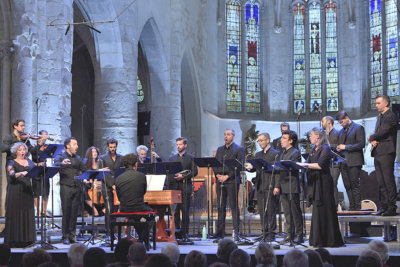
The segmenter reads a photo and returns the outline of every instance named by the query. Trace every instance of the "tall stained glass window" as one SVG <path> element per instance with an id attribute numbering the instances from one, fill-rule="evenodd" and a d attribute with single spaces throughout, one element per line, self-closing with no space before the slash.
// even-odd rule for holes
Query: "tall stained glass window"
<path id="1" fill-rule="evenodd" d="M 337 8 L 335 4 L 331 1 L 325 5 L 326 38 L 325 36 L 326 44 L 326 49 L 325 53 L 326 57 L 326 88 L 327 94 L 326 103 L 327 111 L 338 111 L 338 79 L 337 56 L 337 34 L 336 30 L 337 26 Z"/>
<path id="2" fill-rule="evenodd" d="M 245 5 L 245 16 L 246 50 L 246 108 L 247 112 L 257 113 L 260 112 L 260 90 L 259 51 L 260 41 L 259 30 L 259 6 L 255 0 L 249 0 Z"/>
<path id="3" fill-rule="evenodd" d="M 241 37 L 240 30 L 241 18 L 240 13 L 241 9 L 240 0 L 227 0 L 226 3 L 226 52 L 227 90 L 227 111 L 242 112 L 242 103 L 241 80 L 241 60 L 240 37 Z"/>
<path id="4" fill-rule="evenodd" d="M 370 71 L 371 87 L 371 102 L 372 108 L 375 108 L 375 99 L 376 95 L 383 93 L 382 78 L 382 22 L 381 18 L 382 12 L 381 0 L 370 0 L 370 4 L 369 8 L 370 14 L 370 55 L 371 67 Z"/>
<path id="5" fill-rule="evenodd" d="M 322 101 L 321 92 L 321 40 L 320 23 L 321 19 L 320 12 L 320 6 L 317 2 L 313 2 L 309 8 L 309 44 L 310 78 L 310 103 L 311 111 L 317 111 L 320 106 Z"/>
<path id="6" fill-rule="evenodd" d="M 139 76 L 137 76 L 137 102 L 139 103 L 143 101 L 144 99 L 144 95 L 143 88 L 141 82 L 139 78 Z"/>
<path id="7" fill-rule="evenodd" d="M 398 63 L 398 42 L 397 31 L 398 33 L 397 24 L 398 23 L 396 1 L 392 0 L 385 0 L 385 11 L 386 33 L 386 49 L 387 71 L 387 94 L 391 99 L 393 103 L 399 103 L 399 76 L 398 72 L 399 68 Z"/>
<path id="8" fill-rule="evenodd" d="M 298 2 L 293 10 L 294 30 L 294 45 L 293 49 L 294 53 L 294 109 L 295 113 L 304 112 L 306 107 L 305 105 L 306 97 L 305 91 L 306 86 L 305 81 L 305 34 L 304 30 L 305 12 L 304 6 L 299 3 Z"/>

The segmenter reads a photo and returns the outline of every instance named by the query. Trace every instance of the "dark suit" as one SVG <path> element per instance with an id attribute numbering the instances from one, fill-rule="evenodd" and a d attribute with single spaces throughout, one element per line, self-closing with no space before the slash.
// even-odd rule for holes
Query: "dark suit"
<path id="1" fill-rule="evenodd" d="M 380 143 L 373 149 L 372 157 L 374 155 L 374 162 L 379 189 L 379 196 L 382 208 L 385 209 L 389 208 L 395 211 L 397 207 L 396 206 L 397 191 L 394 173 L 394 163 L 396 155 L 396 148 L 398 121 L 396 114 L 389 110 L 384 113 L 379 115 L 377 121 L 374 134 L 370 136 L 370 141 L 376 141 Z"/>
<path id="2" fill-rule="evenodd" d="M 344 128 L 341 129 L 339 135 L 339 144 L 345 144 L 345 150 L 341 150 L 339 154 L 345 158 L 345 162 L 341 163 L 340 170 L 342 176 L 343 182 L 347 192 L 350 204 L 350 210 L 359 210 L 361 207 L 360 182 L 360 173 L 364 160 L 363 149 L 365 146 L 365 132 L 364 127 L 354 122 L 352 122 L 346 129 Z"/>
<path id="3" fill-rule="evenodd" d="M 257 193 L 257 198 L 260 215 L 260 219 L 264 220 L 265 232 L 270 238 L 274 238 L 276 227 L 276 198 L 273 194 L 273 190 L 278 182 L 279 178 L 276 173 L 272 176 L 270 172 L 264 172 L 264 175 L 261 171 L 257 170 L 256 177 L 255 182 L 255 186 Z M 265 152 L 263 150 L 256 153 L 255 158 L 258 159 L 262 159 L 267 162 L 272 163 L 279 160 L 279 152 L 271 147 Z M 267 209 L 265 213 L 265 206 L 267 202 Z M 254 167 L 250 172 L 256 171 Z"/>
<path id="4" fill-rule="evenodd" d="M 240 182 L 240 170 L 237 170 L 237 173 L 226 166 L 218 168 L 214 168 L 214 174 L 229 175 L 229 177 L 222 185 L 217 179 L 216 181 L 217 185 L 216 185 L 218 213 L 217 236 L 223 237 L 225 233 L 225 227 L 226 209 L 227 199 L 229 199 L 229 203 L 232 211 L 233 226 L 236 233 L 239 233 L 240 213 L 238 207 L 238 190 Z M 216 153 L 216 157 L 223 165 L 225 160 L 232 159 L 236 159 L 242 163 L 244 162 L 245 155 L 243 147 L 240 146 L 233 142 L 228 148 L 224 145 L 218 148 Z"/>
<path id="5" fill-rule="evenodd" d="M 333 162 L 334 158 L 332 158 L 332 163 L 330 167 L 330 172 L 333 179 L 334 187 L 334 197 L 336 206 L 339 202 L 338 197 L 338 189 L 337 187 L 338 179 L 340 175 L 340 165 L 338 164 L 334 165 Z M 331 150 L 335 152 L 336 152 L 336 148 L 339 143 L 339 137 L 340 131 L 334 128 L 332 128 L 332 129 L 329 133 L 328 138 L 330 145 Z"/>
<path id="6" fill-rule="evenodd" d="M 186 236 L 189 231 L 189 217 L 190 203 L 191 193 L 193 192 L 192 185 L 192 179 L 190 178 L 197 176 L 198 170 L 196 165 L 194 165 L 194 156 L 189 153 L 183 153 L 182 157 L 178 154 L 171 156 L 169 159 L 170 162 L 180 162 L 183 170 L 189 170 L 192 172 L 189 174 L 184 176 L 182 180 L 177 181 L 172 174 L 169 179 L 171 182 L 171 186 L 173 190 L 181 190 L 182 194 L 182 203 L 177 205 L 175 211 L 175 222 L 176 228 L 180 228 L 182 236 Z M 181 219 L 180 214 L 182 211 L 182 226 L 181 223 Z"/>
<path id="7" fill-rule="evenodd" d="M 298 236 L 302 235 L 303 228 L 303 224 L 301 211 L 300 206 L 300 186 L 299 182 L 298 171 L 292 171 L 291 173 L 288 171 L 280 171 L 279 180 L 275 187 L 280 188 L 280 191 L 284 214 L 285 214 L 285 227 L 287 230 L 287 234 L 293 239 L 294 235 Z M 301 162 L 301 155 L 300 151 L 292 147 L 283 152 L 280 157 L 280 160 L 288 160 L 296 162 Z M 293 222 L 295 229 L 292 229 L 291 223 L 292 219 L 293 215 Z"/>

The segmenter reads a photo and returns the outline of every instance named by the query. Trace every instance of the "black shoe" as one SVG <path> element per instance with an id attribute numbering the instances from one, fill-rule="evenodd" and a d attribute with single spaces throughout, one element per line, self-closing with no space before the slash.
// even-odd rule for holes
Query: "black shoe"
<path id="1" fill-rule="evenodd" d="M 264 239 L 264 235 L 262 233 L 261 235 L 255 238 L 254 241 L 258 242 Z"/>
<path id="2" fill-rule="evenodd" d="M 69 239 L 65 239 L 61 242 L 65 245 L 70 245 L 70 240 Z"/>
<path id="3" fill-rule="evenodd" d="M 280 243 L 281 244 L 285 244 L 291 241 L 292 240 L 290 236 L 289 235 L 285 237 Z"/>
<path id="4" fill-rule="evenodd" d="M 295 243 L 300 244 L 304 242 L 304 239 L 302 235 L 297 235 L 295 239 L 292 241 Z"/>
<path id="5" fill-rule="evenodd" d="M 211 235 L 207 238 L 212 239 L 221 239 L 224 237 L 222 235 L 218 234 L 215 234 Z"/>
<path id="6" fill-rule="evenodd" d="M 372 214 L 375 215 L 379 216 L 386 212 L 387 210 L 387 208 L 381 208 L 376 212 Z"/>
<path id="7" fill-rule="evenodd" d="M 396 216 L 396 209 L 392 208 L 388 208 L 382 215 L 383 216 Z"/>

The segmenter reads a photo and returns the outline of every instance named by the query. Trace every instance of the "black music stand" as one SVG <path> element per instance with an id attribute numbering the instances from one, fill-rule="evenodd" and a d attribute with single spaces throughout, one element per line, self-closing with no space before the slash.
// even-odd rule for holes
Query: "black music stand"
<path id="1" fill-rule="evenodd" d="M 111 171 L 92 170 L 88 170 L 80 175 L 80 176 L 75 177 L 76 180 L 88 180 L 93 179 L 92 188 L 92 218 L 91 237 L 83 243 L 90 243 L 93 245 L 95 244 L 95 240 L 97 237 L 97 227 L 95 227 L 94 218 L 94 200 L 93 202 L 94 196 L 94 180 L 103 181 L 103 180 L 107 175 L 111 173 Z M 95 230 L 96 228 L 96 232 L 95 234 Z"/>
<path id="2" fill-rule="evenodd" d="M 199 167 L 207 167 L 207 175 L 208 179 L 207 182 L 207 186 L 208 190 L 210 190 L 211 194 L 210 195 L 207 191 L 207 213 L 208 231 L 208 235 L 211 235 L 213 230 L 214 218 L 213 214 L 214 210 L 213 208 L 214 206 L 212 202 L 213 200 L 213 196 L 212 183 L 210 177 L 210 168 L 222 167 L 222 165 L 220 161 L 219 161 L 214 157 L 205 157 L 203 158 L 194 158 L 194 160 L 195 164 Z M 211 205 L 211 217 L 210 216 L 210 203 Z M 210 223 L 210 217 L 211 221 Z"/>
<path id="3" fill-rule="evenodd" d="M 299 165 L 296 162 L 288 160 L 280 160 L 282 161 L 275 162 L 275 165 L 279 167 L 281 170 L 285 170 L 289 172 L 289 210 L 291 219 L 290 221 L 291 229 L 292 233 L 294 230 L 294 224 L 291 203 L 292 205 L 292 189 L 291 191 L 292 185 L 292 171 L 297 171 L 306 169 L 306 168 Z M 293 238 L 293 234 L 289 233 L 290 237 L 289 246 L 294 248 L 296 244 L 301 246 L 306 247 L 306 246 L 300 243 L 294 243 Z M 302 226 L 305 227 L 305 225 Z"/>
<path id="4" fill-rule="evenodd" d="M 44 187 L 45 179 L 49 179 L 59 172 L 60 168 L 61 167 L 47 167 L 44 165 L 42 166 L 36 166 L 31 169 L 27 174 L 26 177 L 29 177 L 33 179 L 38 178 L 40 179 L 41 189 L 42 195 L 44 191 Z M 43 211 L 43 206 L 42 208 L 42 212 L 40 221 L 41 223 L 41 240 L 37 242 L 36 243 L 36 244 L 40 244 L 40 247 L 44 249 L 57 249 L 56 247 L 47 242 L 47 230 L 45 227 L 46 221 L 45 214 Z"/>

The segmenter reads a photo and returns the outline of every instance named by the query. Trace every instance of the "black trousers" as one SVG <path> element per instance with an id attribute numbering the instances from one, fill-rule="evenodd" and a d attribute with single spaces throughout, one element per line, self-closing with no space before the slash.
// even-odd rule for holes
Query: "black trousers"
<path id="1" fill-rule="evenodd" d="M 115 212 L 114 199 L 113 191 L 112 188 L 108 188 L 103 190 L 102 191 L 103 197 L 105 202 L 104 204 L 106 209 L 105 220 L 105 225 L 106 235 L 108 236 L 110 232 L 110 214 L 114 212 Z"/>
<path id="2" fill-rule="evenodd" d="M 291 202 L 290 199 L 290 194 L 282 193 L 281 195 L 281 199 L 283 207 L 283 211 L 285 216 L 285 226 L 287 234 L 292 238 L 296 235 L 302 235 L 303 231 L 303 226 L 302 213 L 300 207 L 300 194 L 298 193 L 294 193 L 293 192 Z M 294 229 L 292 229 L 292 221 L 293 219 L 293 223 Z M 290 213 L 290 209 L 291 207 L 291 211 Z"/>
<path id="3" fill-rule="evenodd" d="M 360 184 L 360 178 L 361 166 L 355 166 L 349 167 L 346 163 L 342 163 L 340 168 L 340 172 L 341 172 L 344 185 L 346 189 L 350 204 L 350 210 L 357 210 L 361 209 L 361 205 Z"/>
<path id="4" fill-rule="evenodd" d="M 257 202 L 258 204 L 261 221 L 264 224 L 266 237 L 267 236 L 272 237 L 274 237 L 276 230 L 276 198 L 273 194 L 273 190 L 260 190 L 258 191 L 257 192 Z M 265 213 L 265 210 L 265 206 L 267 206 L 267 209 Z"/>
<path id="5" fill-rule="evenodd" d="M 226 210 L 227 200 L 229 200 L 229 204 L 232 212 L 233 228 L 238 235 L 239 232 L 240 214 L 238 206 L 238 196 L 239 184 L 235 183 L 227 183 L 222 185 L 218 181 L 216 186 L 217 198 L 218 215 L 217 228 L 217 232 L 216 234 L 223 237 L 225 233 L 225 228 Z"/>
<path id="6" fill-rule="evenodd" d="M 76 231 L 77 215 L 78 217 L 79 208 L 81 204 L 81 200 L 80 196 L 81 192 L 81 188 L 78 186 L 74 186 L 60 185 L 60 193 L 62 212 L 63 213 L 62 220 L 62 239 L 75 239 Z"/>
<path id="7" fill-rule="evenodd" d="M 187 236 L 189 232 L 189 226 L 190 220 L 189 222 L 190 214 L 190 210 L 191 194 L 186 194 L 182 191 L 182 203 L 177 204 L 175 211 L 175 217 L 174 215 L 175 220 L 175 224 L 177 229 L 181 229 L 181 232 L 182 236 Z M 182 221 L 181 218 L 181 212 L 182 214 Z"/>
<path id="8" fill-rule="evenodd" d="M 338 179 L 340 175 L 340 168 L 336 167 L 332 168 L 330 168 L 330 172 L 333 179 L 334 189 L 334 196 L 336 207 L 339 203 L 338 190 L 337 186 L 338 182 Z"/>
<path id="9" fill-rule="evenodd" d="M 390 153 L 392 154 L 376 155 L 374 159 L 374 163 L 376 172 L 376 176 L 379 187 L 379 198 L 381 203 L 381 207 L 385 209 L 390 208 L 396 210 L 396 206 L 397 192 L 395 179 L 394 174 L 394 162 L 396 157 L 395 153 Z"/>

